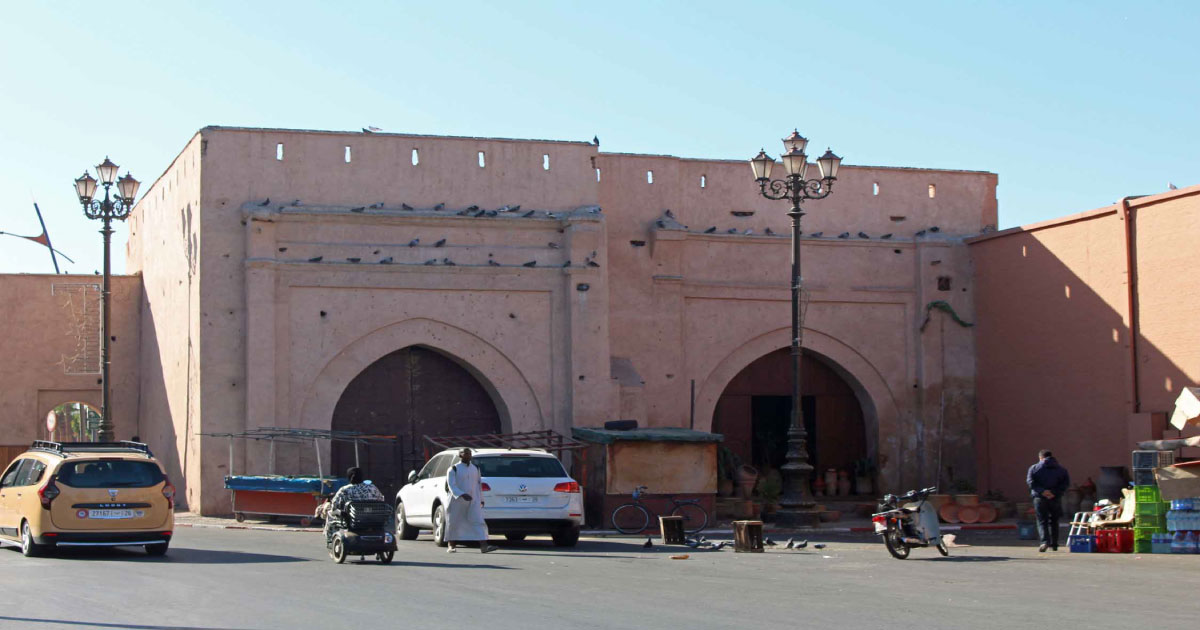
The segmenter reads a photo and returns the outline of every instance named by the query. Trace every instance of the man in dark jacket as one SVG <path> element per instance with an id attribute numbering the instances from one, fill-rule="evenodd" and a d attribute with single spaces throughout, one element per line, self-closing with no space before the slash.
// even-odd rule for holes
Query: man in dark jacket
<path id="1" fill-rule="evenodd" d="M 1056 551 L 1058 547 L 1059 531 L 1059 521 L 1062 516 L 1062 508 L 1061 497 L 1069 486 L 1070 482 L 1068 471 L 1058 464 L 1051 451 L 1043 449 L 1039 453 L 1039 462 L 1031 466 L 1027 474 L 1027 484 L 1031 493 L 1036 514 L 1040 540 L 1039 552 L 1044 552 L 1049 548 Z"/>

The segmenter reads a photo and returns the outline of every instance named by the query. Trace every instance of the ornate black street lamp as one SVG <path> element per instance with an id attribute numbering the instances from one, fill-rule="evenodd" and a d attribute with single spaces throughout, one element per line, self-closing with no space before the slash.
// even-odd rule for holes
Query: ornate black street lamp
<path id="1" fill-rule="evenodd" d="M 821 178 L 805 179 L 808 166 L 805 150 L 808 141 L 795 131 L 783 141 L 786 151 L 781 157 L 786 174 L 784 179 L 771 180 L 770 176 L 776 160 L 762 151 L 750 161 L 754 175 L 764 197 L 775 200 L 790 199 L 792 206 L 788 214 L 791 219 L 791 340 L 792 392 L 791 411 L 786 462 L 782 467 L 783 489 L 777 518 L 780 524 L 816 526 L 819 521 L 809 485 L 813 468 L 808 459 L 807 438 L 802 409 L 801 371 L 802 333 L 800 299 L 802 284 L 800 246 L 801 205 L 805 200 L 825 198 L 830 194 L 842 159 L 828 150 L 817 161 Z"/>
<path id="2" fill-rule="evenodd" d="M 103 163 L 96 166 L 99 181 L 86 172 L 75 181 L 75 188 L 85 215 L 90 219 L 100 219 L 103 223 L 100 232 L 103 237 L 103 276 L 101 298 L 102 313 L 101 330 L 102 409 L 98 437 L 99 441 L 113 441 L 115 437 L 111 411 L 110 388 L 110 339 L 110 246 L 112 230 L 111 220 L 124 220 L 129 216 L 140 183 L 128 173 L 118 180 L 117 175 L 119 167 L 106 157 Z M 103 201 L 94 199 L 98 182 L 105 188 Z M 118 194 L 110 197 L 110 188 L 115 182 L 118 188 Z"/>

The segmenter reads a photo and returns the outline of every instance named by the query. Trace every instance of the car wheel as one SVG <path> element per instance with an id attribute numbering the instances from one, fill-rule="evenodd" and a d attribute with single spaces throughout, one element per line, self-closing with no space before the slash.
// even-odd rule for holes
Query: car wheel
<path id="1" fill-rule="evenodd" d="M 439 547 L 444 547 L 448 545 L 445 539 L 445 523 L 446 517 L 444 507 L 440 504 L 435 506 L 433 514 L 433 527 L 434 525 L 433 535 L 435 544 Z"/>
<path id="2" fill-rule="evenodd" d="M 556 531 L 551 535 L 555 546 L 562 547 L 574 547 L 578 542 L 581 530 L 578 526 L 567 526 Z"/>
<path id="3" fill-rule="evenodd" d="M 396 506 L 396 512 L 397 534 L 398 538 L 409 541 L 417 539 L 419 532 L 417 527 L 409 525 L 406 520 L 403 503 L 398 502 Z"/>
<path id="4" fill-rule="evenodd" d="M 506 540 L 514 542 L 518 542 L 522 541 L 526 539 L 526 534 L 505 534 Z"/>
<path id="5" fill-rule="evenodd" d="M 162 544 L 147 545 L 144 547 L 148 556 L 158 556 L 160 557 L 166 555 L 169 547 L 169 542 L 165 542 Z"/>
<path id="6" fill-rule="evenodd" d="M 34 542 L 31 530 L 28 521 L 23 521 L 21 531 L 21 550 L 24 556 L 29 557 L 34 557 L 42 555 L 43 551 L 43 546 Z"/>

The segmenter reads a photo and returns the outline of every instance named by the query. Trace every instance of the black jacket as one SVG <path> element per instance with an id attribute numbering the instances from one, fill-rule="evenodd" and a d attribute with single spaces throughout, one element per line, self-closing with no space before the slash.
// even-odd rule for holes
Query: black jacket
<path id="1" fill-rule="evenodd" d="M 1051 456 L 1031 466 L 1027 474 L 1027 484 L 1033 497 L 1042 497 L 1043 490 L 1050 490 L 1056 498 L 1060 498 L 1070 485 L 1070 479 L 1068 471 L 1058 463 L 1056 459 Z"/>

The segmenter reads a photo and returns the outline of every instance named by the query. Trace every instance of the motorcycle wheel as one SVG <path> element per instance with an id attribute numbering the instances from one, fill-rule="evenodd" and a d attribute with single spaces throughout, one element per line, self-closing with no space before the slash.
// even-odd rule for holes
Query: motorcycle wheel
<path id="1" fill-rule="evenodd" d="M 936 547 L 940 554 L 944 557 L 948 557 L 949 553 L 948 549 L 943 539 L 939 537 Z"/>
<path id="2" fill-rule="evenodd" d="M 341 564 L 345 562 L 347 555 L 342 538 L 339 536 L 333 540 L 331 549 L 330 550 L 330 556 L 336 563 Z"/>
<path id="3" fill-rule="evenodd" d="M 894 529 L 889 529 L 884 535 L 884 541 L 887 549 L 892 556 L 897 559 L 907 559 L 910 553 L 910 547 L 904 543 L 898 530 Z"/>

